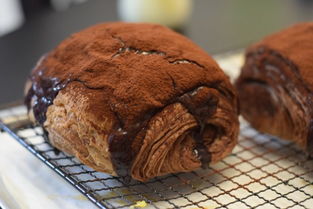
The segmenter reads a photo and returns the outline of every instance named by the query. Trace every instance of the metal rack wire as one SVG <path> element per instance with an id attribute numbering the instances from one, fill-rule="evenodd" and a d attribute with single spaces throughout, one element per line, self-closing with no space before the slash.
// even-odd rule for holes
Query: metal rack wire
<path id="1" fill-rule="evenodd" d="M 207 169 L 201 169 L 188 173 L 174 174 L 156 178 L 144 183 L 135 181 L 125 182 L 123 178 L 119 178 L 95 171 L 80 163 L 77 159 L 62 152 L 57 155 L 51 146 L 44 141 L 42 129 L 31 124 L 26 115 L 26 109 L 22 106 L 13 106 L 0 112 L 0 128 L 10 134 L 22 145 L 77 189 L 100 208 L 128 208 L 136 205 L 137 201 L 145 201 L 147 204 L 146 208 L 274 208 L 312 208 L 313 202 L 313 160 L 307 158 L 307 156 L 292 143 L 278 139 L 274 137 L 258 133 L 242 120 L 239 141 L 232 154 L 223 160 Z M 229 54 L 228 63 L 232 59 Z"/>

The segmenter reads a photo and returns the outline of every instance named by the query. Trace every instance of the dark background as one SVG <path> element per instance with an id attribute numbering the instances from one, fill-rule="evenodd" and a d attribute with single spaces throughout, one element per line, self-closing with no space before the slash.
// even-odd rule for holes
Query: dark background
<path id="1" fill-rule="evenodd" d="M 29 72 L 42 54 L 50 50 L 70 34 L 96 23 L 108 21 L 115 21 L 119 19 L 118 17 L 115 0 L 90 0 L 82 4 L 74 5 L 65 11 L 57 12 L 51 9 L 45 1 L 28 0 L 23 0 L 23 5 L 26 17 L 26 21 L 22 27 L 15 31 L 0 38 L 0 103 L 6 103 L 22 99 L 25 80 Z M 268 34 L 298 22 L 313 20 L 313 0 L 238 0 L 234 1 L 226 0 L 194 0 L 193 11 L 191 17 L 184 30 L 185 34 L 211 54 L 214 54 L 230 50 L 244 47 Z"/>

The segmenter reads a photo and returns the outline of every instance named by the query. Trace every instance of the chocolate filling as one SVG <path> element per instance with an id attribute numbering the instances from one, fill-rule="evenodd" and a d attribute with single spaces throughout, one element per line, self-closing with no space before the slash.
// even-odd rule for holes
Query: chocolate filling
<path id="1" fill-rule="evenodd" d="M 32 107 L 34 114 L 35 118 L 39 123 L 42 126 L 46 119 L 46 114 L 48 107 L 52 104 L 54 99 L 57 95 L 60 90 L 66 87 L 67 83 L 71 81 L 69 80 L 65 81 L 67 82 L 62 82 L 57 78 L 47 78 L 43 76 L 42 75 L 43 71 L 39 71 L 40 76 L 39 74 L 40 79 L 36 79 L 34 82 L 34 78 L 31 79 L 33 83 L 25 98 L 25 103 L 27 106 L 28 110 Z M 32 105 L 32 98 L 34 103 Z"/>
<path id="2" fill-rule="evenodd" d="M 208 152 L 208 148 L 204 145 L 203 134 L 207 124 L 206 122 L 208 118 L 214 114 L 216 110 L 218 102 L 218 98 L 215 97 L 211 95 L 207 95 L 206 101 L 200 104 L 194 104 L 193 100 L 192 99 L 194 93 L 197 94 L 197 88 L 195 91 L 189 92 L 178 98 L 178 101 L 185 106 L 188 110 L 195 118 L 197 120 L 198 126 L 195 130 L 192 131 L 193 138 L 196 140 L 196 149 L 200 158 L 203 167 L 207 166 L 211 160 L 211 154 L 212 153 Z M 211 128 L 213 133 L 216 131 L 214 127 L 213 126 L 209 128 Z M 214 134 L 211 135 L 214 137 Z M 212 138 L 213 142 L 214 138 Z"/>

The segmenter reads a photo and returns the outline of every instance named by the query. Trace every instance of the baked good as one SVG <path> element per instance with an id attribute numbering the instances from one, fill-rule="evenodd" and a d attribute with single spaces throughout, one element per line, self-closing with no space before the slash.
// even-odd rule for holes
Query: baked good
<path id="1" fill-rule="evenodd" d="M 292 140 L 311 155 L 313 154 L 313 125 L 312 121 L 313 105 L 312 95 L 313 83 L 313 23 L 301 23 L 269 36 L 248 48 L 246 52 L 246 60 L 236 84 L 238 91 L 240 101 L 241 113 L 246 120 L 250 122 L 253 127 L 261 131 L 287 139 Z"/>
<path id="2" fill-rule="evenodd" d="M 158 176 L 176 172 L 190 171 L 221 159 L 230 153 L 236 143 L 238 133 L 237 102 L 233 87 L 224 73 L 210 56 L 188 39 L 163 26 L 152 24 L 118 23 L 98 24 L 71 36 L 41 59 L 32 72 L 26 88 L 27 95 L 25 100 L 31 116 L 47 131 L 51 144 L 59 149 L 76 156 L 80 161 L 96 170 L 119 176 L 129 175 L 133 178 L 142 181 Z"/>

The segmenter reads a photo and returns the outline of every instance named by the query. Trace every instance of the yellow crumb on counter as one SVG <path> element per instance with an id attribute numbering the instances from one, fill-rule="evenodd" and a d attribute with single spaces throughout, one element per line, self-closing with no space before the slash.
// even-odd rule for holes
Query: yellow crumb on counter
<path id="1" fill-rule="evenodd" d="M 131 206 L 130 205 L 130 209 L 143 208 L 147 206 L 148 205 L 144 200 L 142 201 L 137 201 L 136 204 L 135 204 Z"/>

